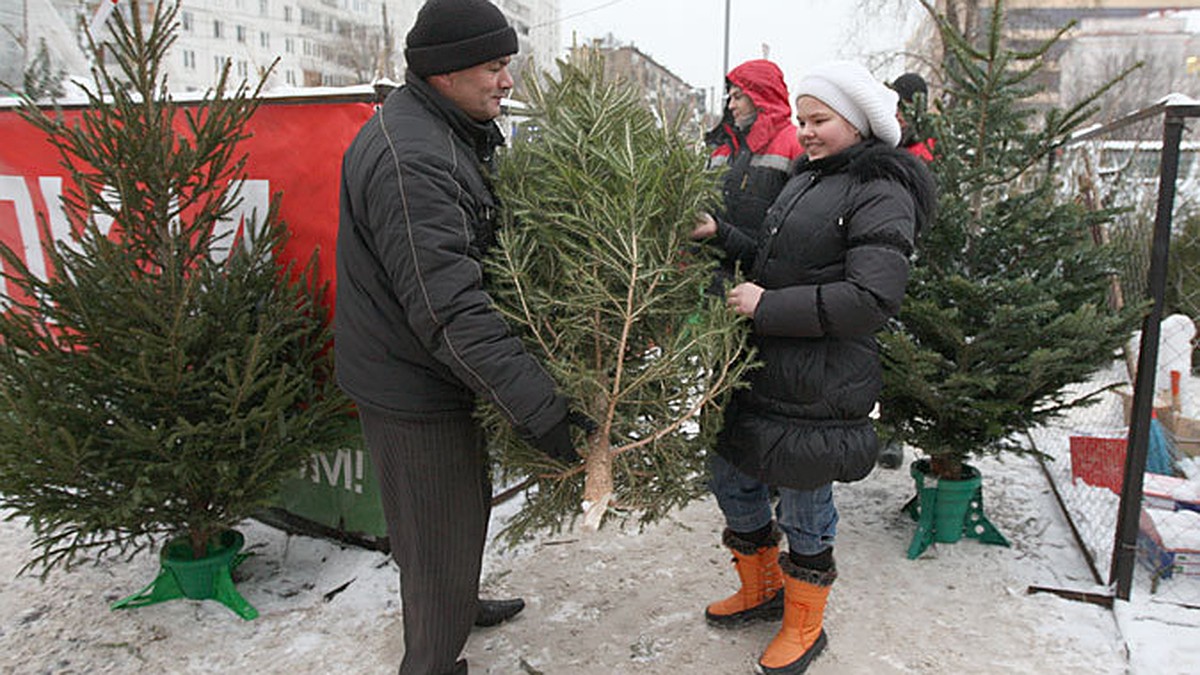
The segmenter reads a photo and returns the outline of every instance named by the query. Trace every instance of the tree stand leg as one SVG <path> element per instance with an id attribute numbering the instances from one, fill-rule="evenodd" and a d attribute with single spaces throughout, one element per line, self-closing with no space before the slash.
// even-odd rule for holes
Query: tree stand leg
<path id="1" fill-rule="evenodd" d="M 986 517 L 983 510 L 983 497 L 981 487 L 976 489 L 969 505 L 965 521 L 964 536 L 976 539 L 983 543 L 1009 547 L 1010 543 Z"/>
<path id="2" fill-rule="evenodd" d="M 922 488 L 902 507 L 918 525 L 907 551 L 907 558 L 911 560 L 917 558 L 933 543 L 935 536 L 935 530 L 934 515 L 936 511 L 937 495 L 937 488 Z"/>

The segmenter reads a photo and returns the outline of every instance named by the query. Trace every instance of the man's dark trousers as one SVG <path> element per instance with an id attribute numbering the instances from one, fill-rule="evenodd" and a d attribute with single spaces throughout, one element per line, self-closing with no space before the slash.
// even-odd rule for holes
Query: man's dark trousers
<path id="1" fill-rule="evenodd" d="M 477 612 L 478 584 L 490 510 L 491 488 L 487 470 L 484 434 L 470 412 L 425 416 L 419 420 L 359 406 L 365 439 L 378 477 L 392 554 L 400 569 L 405 651 L 399 675 L 438 675 L 455 672 L 455 664 L 465 644 Z"/>

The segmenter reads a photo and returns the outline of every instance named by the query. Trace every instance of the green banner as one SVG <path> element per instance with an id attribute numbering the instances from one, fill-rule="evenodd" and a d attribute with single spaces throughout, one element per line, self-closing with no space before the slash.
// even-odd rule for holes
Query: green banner
<path id="1" fill-rule="evenodd" d="M 276 500 L 273 518 L 270 514 L 262 519 L 289 529 L 317 535 L 330 535 L 371 547 L 379 547 L 386 541 L 387 533 L 378 486 L 369 454 L 363 443 L 358 418 L 353 418 L 348 423 L 354 426 L 353 442 L 338 448 L 316 453 L 296 476 L 285 481 Z"/>

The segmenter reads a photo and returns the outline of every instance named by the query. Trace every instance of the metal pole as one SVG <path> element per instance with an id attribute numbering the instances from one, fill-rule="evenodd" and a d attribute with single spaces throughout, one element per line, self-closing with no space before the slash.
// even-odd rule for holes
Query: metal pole
<path id="1" fill-rule="evenodd" d="M 1140 523 L 1142 494 L 1148 448 L 1156 369 L 1167 274 L 1172 211 L 1176 188 L 1180 144 L 1184 119 L 1168 106 L 1164 115 L 1163 147 L 1160 162 L 1160 181 L 1148 279 L 1149 294 L 1153 304 L 1143 324 L 1124 472 L 1124 479 L 1115 538 L 1109 583 L 1116 585 L 1115 596 L 1123 600 L 1129 600 L 1137 548 L 1137 537 Z"/>
<path id="2" fill-rule="evenodd" d="M 721 74 L 722 82 L 729 71 L 729 42 L 730 20 L 730 14 L 731 0 L 725 0 L 725 14 L 724 37 L 724 52 L 723 69 Z"/>

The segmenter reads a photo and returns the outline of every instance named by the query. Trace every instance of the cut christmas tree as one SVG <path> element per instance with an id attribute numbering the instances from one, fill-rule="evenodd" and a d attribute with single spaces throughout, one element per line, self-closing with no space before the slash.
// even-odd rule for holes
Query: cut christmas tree
<path id="1" fill-rule="evenodd" d="M 557 466 L 520 441 L 490 412 L 502 476 L 532 476 L 537 483 L 508 529 L 514 538 L 532 528 L 560 528 L 583 512 L 585 526 L 598 527 L 608 516 L 637 514 L 642 522 L 650 522 L 704 492 L 705 451 L 719 426 L 719 402 L 739 381 L 750 362 L 746 349 L 747 326 L 725 307 L 723 299 L 705 295 L 716 260 L 687 240 L 696 212 L 714 206 L 716 182 L 700 145 L 680 132 L 680 121 L 664 121 L 625 83 L 605 81 L 599 61 L 587 60 L 573 64 L 560 63 L 560 78 L 530 83 L 531 118 L 516 135 L 501 164 L 497 188 L 508 215 L 488 267 L 489 283 L 498 307 L 572 400 L 576 411 L 595 421 L 595 431 L 580 443 L 582 466 Z"/>

